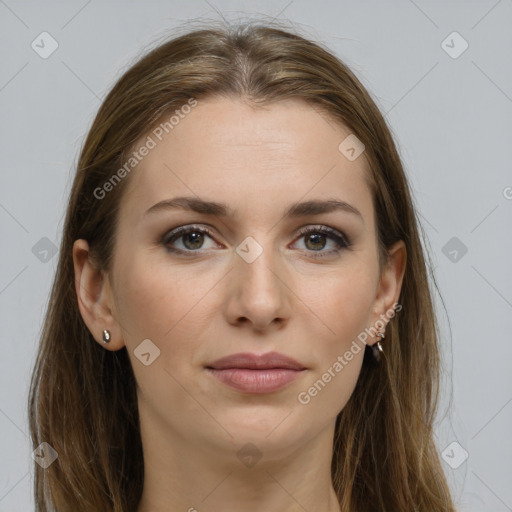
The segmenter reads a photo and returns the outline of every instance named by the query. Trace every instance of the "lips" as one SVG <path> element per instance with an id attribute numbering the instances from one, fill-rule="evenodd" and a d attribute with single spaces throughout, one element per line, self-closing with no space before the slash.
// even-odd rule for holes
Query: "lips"
<path id="1" fill-rule="evenodd" d="M 306 367 L 290 357 L 275 352 L 271 352 L 263 355 L 244 353 L 234 354 L 220 359 L 206 366 L 206 371 L 220 382 L 240 392 L 248 394 L 266 394 L 281 391 L 305 373 Z"/>
<path id="2" fill-rule="evenodd" d="M 249 353 L 240 353 L 231 355 L 220 359 L 205 366 L 208 368 L 218 370 L 233 369 L 268 370 L 275 369 L 283 369 L 300 371 L 306 369 L 306 367 L 293 359 L 277 352 L 270 352 L 262 355 L 258 355 Z"/>

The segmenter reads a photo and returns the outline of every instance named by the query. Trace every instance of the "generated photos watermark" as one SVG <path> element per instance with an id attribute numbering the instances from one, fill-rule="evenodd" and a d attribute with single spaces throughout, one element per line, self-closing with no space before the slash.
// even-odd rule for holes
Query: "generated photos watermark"
<path id="1" fill-rule="evenodd" d="M 96 199 L 101 200 L 119 184 L 150 152 L 153 149 L 162 141 L 165 135 L 170 133 L 191 111 L 198 103 L 195 98 L 189 98 L 188 102 L 175 110 L 173 115 L 166 121 L 159 124 L 147 137 L 145 141 L 137 150 L 132 152 L 131 155 L 123 165 L 100 187 L 95 188 L 93 194 Z"/>
<path id="2" fill-rule="evenodd" d="M 354 339 L 350 347 L 343 355 L 339 355 L 336 360 L 322 375 L 315 383 L 306 390 L 299 393 L 297 398 L 300 403 L 305 405 L 310 403 L 311 399 L 324 389 L 328 383 L 340 373 L 359 352 L 366 347 L 368 336 L 374 336 L 385 327 L 386 323 L 394 317 L 396 313 L 400 311 L 403 307 L 398 303 L 394 303 L 392 307 L 386 311 L 386 313 L 380 315 L 380 319 L 376 321 L 374 325 L 358 334 L 357 339 Z"/>

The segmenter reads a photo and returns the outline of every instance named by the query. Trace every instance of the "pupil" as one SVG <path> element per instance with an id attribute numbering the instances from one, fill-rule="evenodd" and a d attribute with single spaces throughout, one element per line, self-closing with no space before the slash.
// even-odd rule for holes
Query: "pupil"
<path id="1" fill-rule="evenodd" d="M 309 235 L 308 240 L 314 239 L 317 240 L 312 243 L 314 244 L 318 244 L 319 243 L 323 246 L 315 248 L 320 249 L 326 244 L 321 244 L 321 241 L 319 242 L 319 239 L 325 238 L 325 235 L 319 234 L 312 234 L 314 235 Z"/>
<path id="2" fill-rule="evenodd" d="M 184 243 L 187 248 L 191 249 L 198 248 L 198 246 L 202 245 L 202 241 L 203 233 L 193 232 L 188 234 L 184 237 Z M 192 241 L 192 246 L 191 248 L 187 242 L 192 239 L 196 239 Z M 194 245 L 194 243 L 196 244 L 198 245 Z"/>

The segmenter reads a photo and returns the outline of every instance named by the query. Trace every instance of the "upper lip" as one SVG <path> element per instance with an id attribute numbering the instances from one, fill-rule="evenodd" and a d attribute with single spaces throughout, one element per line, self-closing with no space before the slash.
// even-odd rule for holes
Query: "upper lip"
<path id="1" fill-rule="evenodd" d="M 275 352 L 271 352 L 260 355 L 249 353 L 239 353 L 230 355 L 217 360 L 205 366 L 208 368 L 217 369 L 239 368 L 244 369 L 273 369 L 278 368 L 296 370 L 305 370 L 304 366 L 295 360 L 283 354 Z"/>

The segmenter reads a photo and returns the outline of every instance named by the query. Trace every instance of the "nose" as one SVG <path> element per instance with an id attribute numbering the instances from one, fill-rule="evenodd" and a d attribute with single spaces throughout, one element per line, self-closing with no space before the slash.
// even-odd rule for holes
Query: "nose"
<path id="1" fill-rule="evenodd" d="M 280 329 L 288 322 L 290 314 L 290 304 L 292 292 L 286 283 L 287 272 L 276 256 L 275 251 L 261 244 L 263 250 L 255 260 L 246 259 L 235 252 L 233 268 L 228 277 L 229 281 L 224 310 L 227 319 L 230 324 L 239 326 L 247 323 L 255 331 L 264 331 Z"/>

